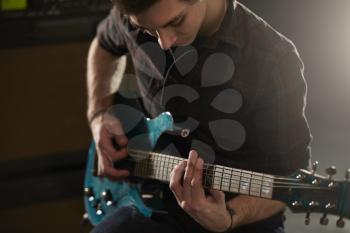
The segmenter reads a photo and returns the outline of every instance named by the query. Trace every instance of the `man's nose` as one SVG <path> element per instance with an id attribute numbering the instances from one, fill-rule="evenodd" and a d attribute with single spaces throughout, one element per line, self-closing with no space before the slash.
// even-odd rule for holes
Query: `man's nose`
<path id="1" fill-rule="evenodd" d="M 157 32 L 158 38 L 158 42 L 160 46 L 163 50 L 167 50 L 171 47 L 173 46 L 177 39 L 177 37 L 175 33 L 170 29 L 164 28 L 166 29 L 158 29 Z"/>

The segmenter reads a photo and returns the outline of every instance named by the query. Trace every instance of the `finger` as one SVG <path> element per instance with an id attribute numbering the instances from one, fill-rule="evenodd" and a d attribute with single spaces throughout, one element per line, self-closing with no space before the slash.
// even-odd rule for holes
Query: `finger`
<path id="1" fill-rule="evenodd" d="M 124 178 L 130 175 L 130 171 L 126 170 L 116 169 L 112 167 L 109 166 L 105 168 L 105 176 L 109 178 L 111 180 L 119 180 Z"/>
<path id="2" fill-rule="evenodd" d="M 183 188 L 181 182 L 185 168 L 187 163 L 186 161 L 182 161 L 182 162 L 175 166 L 170 175 L 170 179 L 169 186 L 172 191 L 173 192 L 175 197 L 179 204 L 180 204 L 183 199 Z"/>
<path id="3" fill-rule="evenodd" d="M 191 192 L 192 186 L 191 188 L 191 183 L 193 176 L 194 169 L 198 155 L 196 151 L 192 150 L 191 150 L 189 154 L 189 156 L 187 164 L 185 171 L 184 177 L 183 188 L 184 201 L 185 201 L 184 205 L 189 205 L 191 202 Z"/>
<path id="4" fill-rule="evenodd" d="M 97 157 L 97 161 L 98 165 L 97 166 L 97 175 L 99 176 L 103 176 L 104 174 L 103 175 L 104 171 L 104 162 L 102 157 L 103 157 L 101 150 L 100 151 L 99 147 L 96 147 Z"/>
<path id="5" fill-rule="evenodd" d="M 114 117 L 113 113 L 107 112 L 103 114 L 103 124 L 110 134 L 118 136 L 122 136 L 125 135 L 122 125 L 121 121 L 115 116 Z"/>
<path id="6" fill-rule="evenodd" d="M 122 159 L 126 157 L 127 155 L 127 151 L 126 147 L 121 148 L 120 150 L 116 150 L 111 139 L 111 138 L 106 135 L 104 135 L 100 140 L 99 145 L 101 149 L 102 150 L 106 152 L 113 161 L 117 161 Z"/>
<path id="7" fill-rule="evenodd" d="M 118 147 L 125 147 L 127 144 L 128 140 L 126 136 L 125 135 L 121 121 L 115 116 L 111 113 L 107 112 L 104 114 L 103 115 L 103 125 L 110 135 L 114 135 L 113 136 Z"/>
<path id="8" fill-rule="evenodd" d="M 124 135 L 114 135 L 114 137 L 116 144 L 120 147 L 126 147 L 128 142 L 128 138 L 123 134 Z"/>
<path id="9" fill-rule="evenodd" d="M 116 169 L 113 167 L 113 162 L 108 156 L 106 153 L 103 152 L 99 154 L 98 161 L 98 165 L 99 163 L 98 171 L 98 175 L 101 176 L 105 176 L 111 179 L 120 179 L 130 175 L 130 172 L 128 170 L 124 170 Z"/>
<path id="10" fill-rule="evenodd" d="M 199 202 L 203 200 L 205 200 L 205 193 L 202 184 L 203 166 L 204 162 L 202 158 L 198 158 L 195 165 L 194 169 L 193 178 L 191 182 L 192 190 L 191 189 L 192 196 L 192 200 Z"/>

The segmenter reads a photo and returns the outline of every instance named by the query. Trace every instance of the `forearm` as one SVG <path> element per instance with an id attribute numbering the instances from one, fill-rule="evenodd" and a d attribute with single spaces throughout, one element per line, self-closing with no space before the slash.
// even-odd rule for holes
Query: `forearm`
<path id="1" fill-rule="evenodd" d="M 89 120 L 93 117 L 95 113 L 107 108 L 111 105 L 113 100 L 112 95 L 118 88 L 115 84 L 116 80 L 112 80 L 114 79 L 121 79 L 124 73 L 126 64 L 126 60 L 125 56 L 121 57 L 117 57 L 107 51 L 100 46 L 96 37 L 91 44 L 89 51 L 87 62 L 87 84 L 88 104 L 87 117 Z M 117 80 L 118 84 L 119 80 Z"/>
<path id="2" fill-rule="evenodd" d="M 241 195 L 228 201 L 227 203 L 231 208 L 235 210 L 236 213 L 233 217 L 233 226 L 236 227 L 256 222 L 267 218 L 272 216 L 277 213 L 285 209 L 286 205 L 283 203 L 278 201 L 261 198 L 253 197 Z"/>

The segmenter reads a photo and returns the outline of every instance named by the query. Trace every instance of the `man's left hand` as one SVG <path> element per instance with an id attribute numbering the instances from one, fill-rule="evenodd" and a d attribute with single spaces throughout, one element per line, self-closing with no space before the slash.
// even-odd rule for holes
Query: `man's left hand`
<path id="1" fill-rule="evenodd" d="M 222 191 L 214 190 L 209 190 L 209 195 L 205 195 L 204 189 L 202 185 L 203 175 L 203 159 L 199 157 L 196 151 L 192 150 L 189 154 L 188 160 L 182 162 L 175 166 L 171 173 L 170 180 L 170 187 L 179 205 L 194 219 L 202 226 L 208 230 L 216 232 L 222 232 L 228 229 L 231 224 L 231 217 L 226 208 L 225 195 Z"/>

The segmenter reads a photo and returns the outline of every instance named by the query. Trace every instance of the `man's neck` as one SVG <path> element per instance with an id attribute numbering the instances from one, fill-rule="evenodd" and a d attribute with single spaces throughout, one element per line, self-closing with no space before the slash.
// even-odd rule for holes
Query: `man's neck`
<path id="1" fill-rule="evenodd" d="M 207 0 L 206 16 L 202 24 L 201 28 L 199 32 L 199 35 L 206 36 L 211 36 L 218 31 L 221 25 L 226 13 L 228 5 L 226 0 Z"/>

